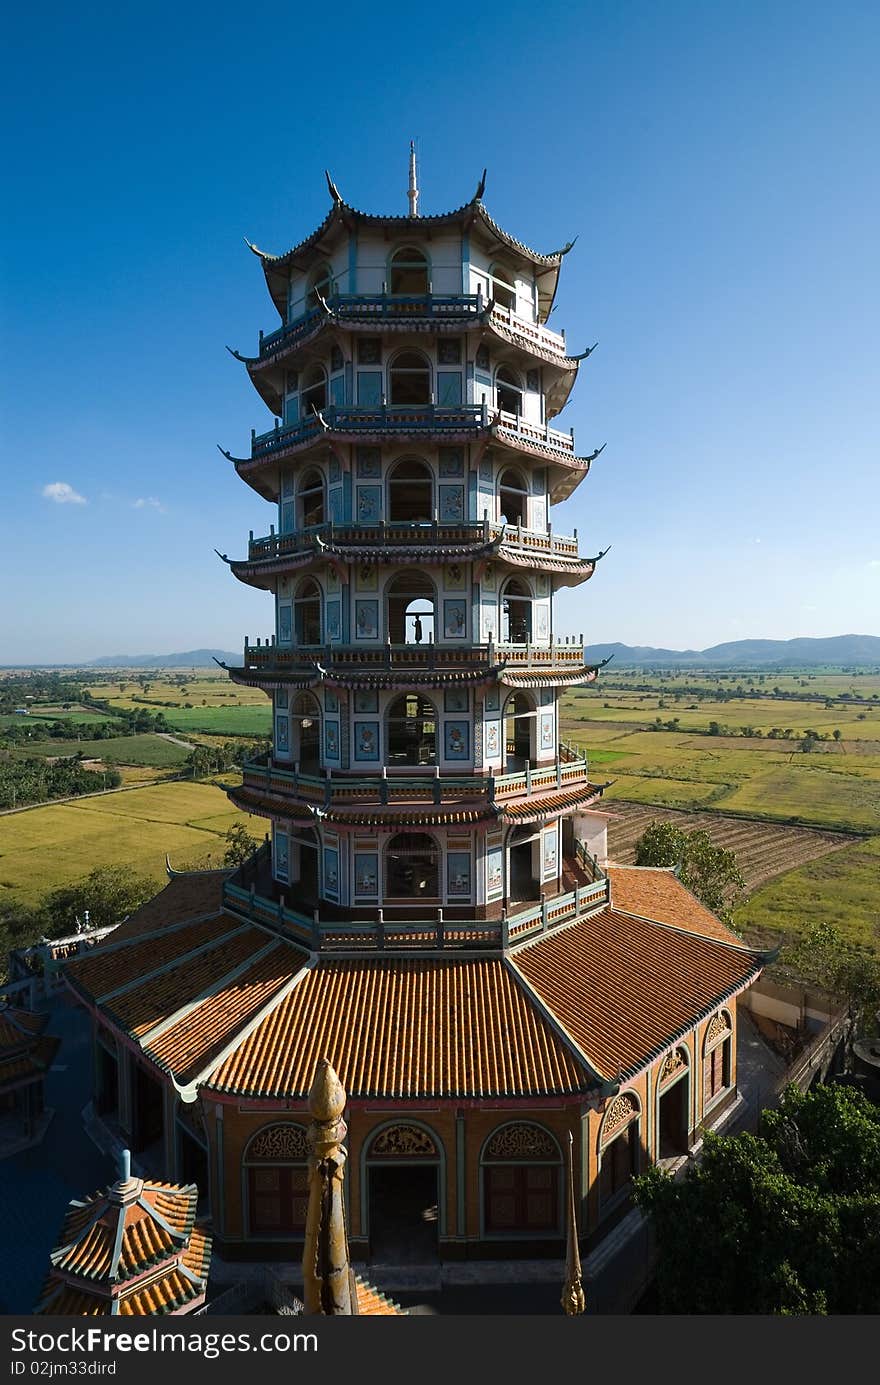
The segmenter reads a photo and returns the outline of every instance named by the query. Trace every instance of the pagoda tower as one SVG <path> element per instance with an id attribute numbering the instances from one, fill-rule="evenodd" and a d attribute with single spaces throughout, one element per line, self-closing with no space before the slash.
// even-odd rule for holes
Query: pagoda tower
<path id="1" fill-rule="evenodd" d="M 313 947 L 499 945 L 547 925 L 548 915 L 596 904 L 607 887 L 588 850 L 597 825 L 587 814 L 602 790 L 589 782 L 587 759 L 560 741 L 560 692 L 596 678 L 579 641 L 555 633 L 553 596 L 592 577 L 597 559 L 579 557 L 577 537 L 554 533 L 550 510 L 587 477 L 592 457 L 577 456 L 573 434 L 552 425 L 569 398 L 582 356 L 568 355 L 564 335 L 547 327 L 565 249 L 538 254 L 498 227 L 483 207 L 484 175 L 471 202 L 449 214 L 421 216 L 412 155 L 408 216 L 371 216 L 345 205 L 329 175 L 331 212 L 312 235 L 284 255 L 257 254 L 281 326 L 260 338 L 259 355 L 242 359 L 261 398 L 276 415 L 272 429 L 252 436 L 250 457 L 231 458 L 240 477 L 276 509 L 268 535 L 250 539 L 247 559 L 228 562 L 238 580 L 273 593 L 274 634 L 245 645 L 242 667 L 229 669 L 233 681 L 263 689 L 274 705 L 272 750 L 264 763 L 249 763 L 232 802 L 272 821 L 271 845 L 243 884 Z"/>

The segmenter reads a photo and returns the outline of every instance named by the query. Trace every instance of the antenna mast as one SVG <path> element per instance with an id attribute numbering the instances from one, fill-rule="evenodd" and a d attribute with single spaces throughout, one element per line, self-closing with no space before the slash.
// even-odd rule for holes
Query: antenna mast
<path id="1" fill-rule="evenodd" d="M 414 141 L 410 141 L 409 186 L 408 190 L 409 212 L 410 217 L 414 218 L 418 216 L 419 191 L 417 180 L 417 171 Z"/>

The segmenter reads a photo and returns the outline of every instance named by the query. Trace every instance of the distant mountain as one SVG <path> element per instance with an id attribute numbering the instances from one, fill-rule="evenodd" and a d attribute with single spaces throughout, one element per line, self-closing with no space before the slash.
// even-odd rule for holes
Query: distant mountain
<path id="1" fill-rule="evenodd" d="M 701 651 L 632 646 L 617 643 L 588 645 L 587 656 L 591 663 L 613 655 L 613 667 L 729 669 L 753 670 L 762 668 L 779 669 L 818 666 L 848 667 L 863 666 L 880 667 L 880 636 L 844 635 L 830 638 L 797 638 L 786 641 L 751 639 L 723 643 Z"/>
<path id="2" fill-rule="evenodd" d="M 111 669 L 186 668 L 210 666 L 215 659 L 238 666 L 241 660 L 241 650 L 237 654 L 217 649 L 199 649 L 190 651 L 162 655 L 148 654 L 133 656 L 121 655 L 100 657 L 87 663 L 81 667 Z"/>

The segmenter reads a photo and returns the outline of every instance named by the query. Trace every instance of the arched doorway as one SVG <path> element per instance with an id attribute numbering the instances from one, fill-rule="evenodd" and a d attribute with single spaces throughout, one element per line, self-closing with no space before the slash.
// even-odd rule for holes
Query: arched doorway
<path id="1" fill-rule="evenodd" d="M 515 312 L 516 308 L 517 296 L 515 284 L 515 271 L 507 262 L 495 262 L 490 269 L 490 294 L 496 304 L 509 310 Z"/>
<path id="2" fill-rule="evenodd" d="M 316 581 L 308 577 L 298 586 L 294 602 L 294 642 L 300 646 L 315 646 L 321 644 L 321 592 Z"/>
<path id="3" fill-rule="evenodd" d="M 406 246 L 395 251 L 390 260 L 390 292 L 392 296 L 425 296 L 430 292 L 429 277 L 429 264 L 424 252 L 414 246 Z"/>
<path id="4" fill-rule="evenodd" d="M 363 1166 L 367 1195 L 370 1253 L 374 1261 L 398 1264 L 431 1263 L 437 1256 L 438 1231 L 442 1231 L 442 1198 L 444 1163 L 442 1144 L 428 1127 L 419 1122 L 401 1122 L 384 1126 L 375 1133 L 367 1146 Z"/>
<path id="5" fill-rule="evenodd" d="M 641 1110 L 637 1096 L 632 1092 L 623 1092 L 613 1099 L 607 1108 L 599 1134 L 599 1193 L 600 1217 L 608 1210 L 610 1205 L 623 1201 L 629 1193 L 633 1178 L 638 1174 L 640 1165 L 640 1143 L 639 1139 Z"/>
<path id="6" fill-rule="evenodd" d="M 308 1148 L 306 1127 L 290 1122 L 282 1122 L 264 1127 L 252 1137 L 245 1149 L 242 1163 L 246 1214 L 245 1222 L 249 1235 L 257 1237 L 298 1237 L 304 1234 L 308 1203 Z"/>
<path id="7" fill-rule="evenodd" d="M 390 381 L 390 401 L 392 406 L 416 407 L 431 404 L 431 370 L 427 357 L 416 351 L 402 351 L 391 362 L 389 373 Z"/>
<path id="8" fill-rule="evenodd" d="M 562 1217 L 561 1192 L 562 1157 L 559 1146 L 553 1135 L 541 1126 L 528 1122 L 515 1122 L 500 1127 L 486 1140 L 481 1157 L 484 1231 L 488 1235 L 527 1236 L 560 1234 Z"/>
<path id="9" fill-rule="evenodd" d="M 315 414 L 322 411 L 327 406 L 327 379 L 326 372 L 322 366 L 314 365 L 305 372 L 300 394 L 301 406 L 301 418 L 306 421 Z"/>
<path id="10" fill-rule="evenodd" d="M 425 462 L 417 459 L 406 459 L 398 462 L 391 470 L 388 482 L 388 520 L 393 523 L 418 523 L 431 522 L 433 515 L 433 482 L 431 470 Z"/>
<path id="11" fill-rule="evenodd" d="M 435 764 L 437 760 L 437 712 L 432 702 L 419 694 L 411 692 L 398 696 L 388 707 L 386 741 L 387 763 L 392 766 Z"/>
<path id="12" fill-rule="evenodd" d="M 503 643 L 526 644 L 530 642 L 532 637 L 532 592 L 523 579 L 513 578 L 506 583 L 502 591 L 501 608 L 501 638 Z"/>
<path id="13" fill-rule="evenodd" d="M 405 900 L 436 901 L 440 896 L 440 849 L 435 839 L 427 833 L 401 832 L 391 837 L 387 845 L 385 855 L 385 898 L 389 901 L 394 899 Z"/>
<path id="14" fill-rule="evenodd" d="M 315 467 L 307 470 L 300 481 L 297 512 L 299 529 L 305 529 L 323 524 L 325 520 L 324 491 L 322 475 Z"/>
<path id="15" fill-rule="evenodd" d="M 391 644 L 433 644 L 435 637 L 435 590 L 432 582 L 425 574 L 416 570 L 402 572 L 390 582 L 386 588 L 387 618 L 386 627 Z"/>
<path id="16" fill-rule="evenodd" d="M 528 825 L 512 829 L 508 839 L 508 856 L 507 897 L 511 904 L 540 899 L 540 879 L 541 867 L 540 858 L 541 834 Z"/>
<path id="17" fill-rule="evenodd" d="M 291 709 L 292 748 L 292 760 L 299 764 L 301 773 L 317 773 L 320 769 L 320 709 L 314 695 L 302 691 L 293 698 Z"/>
<path id="18" fill-rule="evenodd" d="M 521 473 L 508 467 L 501 475 L 499 485 L 499 509 L 500 519 L 511 525 L 521 525 L 527 528 L 527 513 L 528 489 Z"/>
<path id="19" fill-rule="evenodd" d="M 319 855 L 319 842 L 315 829 L 307 827 L 292 829 L 289 835 L 290 855 L 290 883 L 296 885 L 296 901 L 300 907 L 315 905 L 318 901 Z"/>
<path id="20" fill-rule="evenodd" d="M 500 366 L 496 373 L 496 398 L 497 408 L 505 413 L 512 414 L 518 417 L 522 414 L 522 384 L 516 373 L 509 366 Z"/>
<path id="21" fill-rule="evenodd" d="M 657 1152 L 660 1160 L 688 1154 L 690 1072 L 688 1050 L 679 1046 L 665 1060 L 658 1075 Z"/>
<path id="22" fill-rule="evenodd" d="M 537 765 L 537 715 L 533 700 L 526 693 L 519 691 L 508 697 L 504 705 L 504 723 L 506 766 L 507 772 L 517 772 Z"/>
<path id="23" fill-rule="evenodd" d="M 729 1013 L 722 1009 L 713 1018 L 707 1027 L 703 1049 L 703 1114 L 732 1088 L 732 1025 Z"/>

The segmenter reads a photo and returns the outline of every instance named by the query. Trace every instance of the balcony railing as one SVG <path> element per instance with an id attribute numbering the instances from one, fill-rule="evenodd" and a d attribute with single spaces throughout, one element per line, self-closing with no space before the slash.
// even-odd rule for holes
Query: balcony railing
<path id="1" fill-rule="evenodd" d="M 385 547 L 423 545 L 487 544 L 503 537 L 505 545 L 535 554 L 576 558 L 578 554 L 577 534 L 572 537 L 525 529 L 521 526 L 487 521 L 475 523 L 443 523 L 438 521 L 392 522 L 382 520 L 374 523 L 341 524 L 332 521 L 283 535 L 274 533 L 249 541 L 248 558 L 250 562 L 275 560 L 314 549 L 319 538 L 325 543 L 343 546 L 375 546 Z"/>
<path id="2" fill-rule="evenodd" d="M 598 880 L 502 915 L 500 920 L 445 919 L 443 907 L 436 908 L 434 919 L 410 918 L 394 908 L 379 908 L 375 919 L 322 920 L 317 909 L 311 916 L 288 907 L 283 896 L 277 900 L 258 893 L 255 884 L 248 888 L 228 880 L 223 887 L 223 905 L 236 914 L 265 924 L 317 950 L 339 952 L 378 950 L 405 952 L 419 949 L 464 951 L 501 949 L 569 923 L 580 914 L 589 912 L 609 903 L 608 881 L 604 876 Z"/>
<path id="3" fill-rule="evenodd" d="M 333 294 L 327 300 L 327 308 L 340 322 L 398 323 L 402 320 L 435 323 L 477 321 L 487 305 L 481 295 L 443 295 Z M 509 309 L 495 304 L 490 317 L 496 325 L 543 351 L 565 356 L 566 347 L 564 335 L 520 317 Z M 260 333 L 259 360 L 263 361 L 305 339 L 327 315 L 322 306 L 309 309 L 299 318 L 267 334 Z"/>
<path id="4" fill-rule="evenodd" d="M 548 424 L 535 424 L 524 420 L 520 414 L 499 409 L 495 421 L 502 435 L 506 433 L 513 433 L 518 441 L 536 444 L 541 447 L 563 452 L 574 456 L 574 429 L 567 433 L 560 430 L 551 428 Z"/>
<path id="5" fill-rule="evenodd" d="M 244 648 L 244 668 L 274 672 L 313 670 L 316 664 L 337 669 L 421 669 L 428 670 L 493 668 L 500 664 L 514 665 L 517 670 L 531 669 L 540 670 L 560 665 L 575 667 L 583 664 L 584 648 L 582 643 L 567 642 L 544 645 L 511 643 L 495 643 L 456 646 L 450 645 L 380 644 L 376 646 L 331 644 L 289 647 L 268 641 L 254 645 L 246 642 Z"/>
<path id="6" fill-rule="evenodd" d="M 467 802 L 492 804 L 535 792 L 546 792 L 589 782 L 588 758 L 564 743 L 555 762 L 511 773 L 496 775 L 459 775 L 414 773 L 388 767 L 370 776 L 327 770 L 323 774 L 305 773 L 261 757 L 243 765 L 243 786 L 263 792 L 292 796 L 324 807 L 337 806 L 412 804 L 446 805 Z"/>

